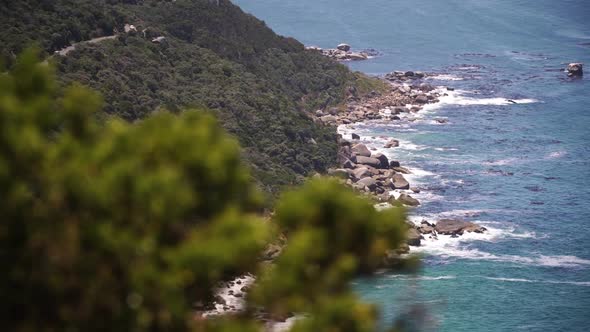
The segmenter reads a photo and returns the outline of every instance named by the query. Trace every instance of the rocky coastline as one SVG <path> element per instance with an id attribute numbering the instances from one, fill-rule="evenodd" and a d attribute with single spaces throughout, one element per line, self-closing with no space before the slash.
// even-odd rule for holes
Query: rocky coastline
<path id="1" fill-rule="evenodd" d="M 411 194 L 420 193 L 422 189 L 412 185 L 405 176 L 413 172 L 397 160 L 391 160 L 384 154 L 376 151 L 378 148 L 362 141 L 362 137 L 353 131 L 357 123 L 377 122 L 413 121 L 413 117 L 427 105 L 439 102 L 439 98 L 452 89 L 437 87 L 425 82 L 426 73 L 409 71 L 403 72 L 397 71 L 386 75 L 382 79 L 387 89 L 381 92 L 373 91 L 361 97 L 355 90 L 349 91 L 345 108 L 339 107 L 316 111 L 312 116 L 318 123 L 338 129 L 346 128 L 351 134 L 339 136 L 338 167 L 329 169 L 327 175 L 337 178 L 360 194 L 370 197 L 376 204 L 384 206 L 403 205 L 409 208 L 417 207 L 421 203 Z M 436 240 L 440 235 L 458 237 L 466 233 L 483 233 L 487 231 L 485 227 L 467 221 L 451 219 L 442 219 L 435 222 L 423 220 L 418 224 L 408 222 L 407 241 L 399 249 L 387 251 L 382 263 L 384 268 L 402 265 L 403 259 L 410 251 L 410 247 L 419 247 L 425 238 Z M 230 314 L 238 314 L 245 309 L 245 296 L 255 280 L 254 275 L 248 274 L 219 284 L 213 302 L 197 312 L 198 317 L 205 317 Z M 299 316 L 292 314 L 282 317 L 269 317 L 267 313 L 258 312 L 259 321 L 265 322 L 266 331 L 282 331 L 288 329 Z M 286 238 L 280 238 L 278 242 L 268 246 L 260 258 L 262 264 L 272 264 L 273 260 L 279 256 L 286 242 Z M 400 141 L 390 137 L 380 148 L 387 149 L 394 149 L 400 146 Z"/>
<path id="2" fill-rule="evenodd" d="M 381 146 L 370 145 L 362 140 L 360 135 L 353 132 L 357 123 L 388 123 L 404 121 L 414 121 L 416 113 L 420 112 L 426 105 L 436 103 L 452 88 L 436 87 L 426 82 L 427 73 L 410 71 L 396 71 L 385 75 L 382 79 L 388 88 L 383 92 L 374 91 L 364 96 L 357 96 L 352 90 L 344 108 L 332 108 L 328 110 L 317 110 L 314 116 L 316 120 L 328 126 L 334 126 L 341 132 L 348 133 L 340 136 L 338 156 L 338 167 L 328 170 L 328 175 L 336 177 L 359 193 L 368 196 L 378 204 L 386 206 L 401 205 L 413 208 L 421 205 L 420 201 L 411 195 L 420 193 L 422 189 L 412 185 L 405 177 L 413 172 L 397 160 L 391 160 L 377 149 L 394 149 L 400 146 L 400 141 L 393 138 L 382 137 L 385 143 Z M 394 262 L 399 254 L 409 253 L 409 246 L 419 246 L 425 238 L 437 239 L 439 235 L 448 235 L 456 238 L 466 233 L 484 233 L 486 228 L 468 221 L 443 219 L 432 222 L 424 220 L 418 225 L 409 222 L 407 245 L 389 254 L 387 260 Z M 438 123 L 445 124 L 445 119 L 435 119 Z"/>

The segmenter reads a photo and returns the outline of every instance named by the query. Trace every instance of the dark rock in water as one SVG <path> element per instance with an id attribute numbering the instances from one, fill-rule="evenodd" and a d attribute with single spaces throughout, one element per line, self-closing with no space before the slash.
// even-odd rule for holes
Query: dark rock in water
<path id="1" fill-rule="evenodd" d="M 399 161 L 395 161 L 391 160 L 389 163 L 390 168 L 401 167 L 401 165 Z"/>
<path id="2" fill-rule="evenodd" d="M 448 123 L 448 120 L 446 119 L 442 119 L 438 118 L 440 119 L 435 119 L 435 120 L 437 123 L 442 124 Z"/>
<path id="3" fill-rule="evenodd" d="M 455 89 L 456 88 L 448 87 L 445 89 L 448 91 L 454 91 Z"/>
<path id="4" fill-rule="evenodd" d="M 388 141 L 384 146 L 384 148 L 388 148 L 397 147 L 399 146 L 399 141 L 394 139 L 392 139 Z"/>
<path id="5" fill-rule="evenodd" d="M 360 140 L 360 136 L 358 134 L 352 133 L 351 136 L 353 140 Z"/>
<path id="6" fill-rule="evenodd" d="M 357 156 L 370 157 L 371 155 L 371 153 L 369 149 L 363 144 L 357 144 L 352 147 L 352 152 L 356 154 Z"/>
<path id="7" fill-rule="evenodd" d="M 420 189 L 415 187 L 411 187 L 410 190 L 415 193 L 416 193 L 416 194 L 421 192 L 421 191 Z"/>
<path id="8" fill-rule="evenodd" d="M 416 199 L 406 194 L 401 194 L 397 200 L 398 201 L 405 205 L 412 206 L 416 206 L 420 205 L 420 202 Z"/>
<path id="9" fill-rule="evenodd" d="M 414 77 L 415 75 L 416 74 L 412 71 L 409 71 L 405 72 L 404 76 L 409 77 Z"/>
<path id="10" fill-rule="evenodd" d="M 579 77 L 583 76 L 583 64 L 581 63 L 569 63 L 567 67 L 568 76 L 573 77 Z"/>
<path id="11" fill-rule="evenodd" d="M 485 227 L 478 225 L 474 223 L 460 220 L 448 219 L 442 219 L 435 224 L 435 229 L 439 234 L 450 235 L 461 235 L 465 232 L 471 232 L 482 233 L 487 230 Z"/>
<path id="12" fill-rule="evenodd" d="M 406 241 L 408 245 L 413 246 L 420 246 L 421 242 L 421 239 L 423 239 L 422 235 L 415 228 L 411 228 L 407 231 L 406 236 Z"/>
<path id="13" fill-rule="evenodd" d="M 380 161 L 380 164 L 379 168 L 384 169 L 390 168 L 389 167 L 389 162 L 388 158 L 384 155 L 380 153 L 377 153 L 377 154 L 373 156 Z"/>
<path id="14" fill-rule="evenodd" d="M 392 120 L 401 120 L 401 118 L 400 117 L 396 115 L 396 116 L 391 117 Z"/>
<path id="15" fill-rule="evenodd" d="M 367 165 L 372 167 L 379 168 L 381 164 L 380 160 L 375 158 L 370 157 L 358 156 L 356 158 L 356 163 L 358 164 Z"/>
<path id="16" fill-rule="evenodd" d="M 410 185 L 408 181 L 400 174 L 394 174 L 391 180 L 393 190 L 394 189 L 409 189 Z"/>

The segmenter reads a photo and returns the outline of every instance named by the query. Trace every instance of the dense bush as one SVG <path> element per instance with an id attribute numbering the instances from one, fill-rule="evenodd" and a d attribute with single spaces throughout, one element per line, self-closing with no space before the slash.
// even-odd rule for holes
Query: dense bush
<path id="1" fill-rule="evenodd" d="M 259 196 L 240 160 L 238 146 L 205 111 L 187 111 L 178 116 L 160 112 L 134 124 L 111 118 L 99 125 L 92 114 L 100 109 L 101 101 L 97 94 L 77 85 L 60 92 L 51 76 L 51 66 L 36 63 L 35 55 L 28 53 L 19 60 L 11 72 L 0 76 L 0 257 L 2 272 L 0 276 L 0 313 L 4 330 L 13 331 L 260 331 L 262 327 L 250 310 L 241 316 L 204 320 L 196 319 L 191 305 L 197 302 L 201 306 L 211 298 L 211 288 L 219 281 L 248 271 L 256 272 L 257 257 L 272 234 L 268 223 L 258 218 Z M 375 331 L 376 307 L 362 303 L 352 295 L 348 285 L 352 277 L 373 272 L 387 249 L 398 247 L 404 231 L 403 212 L 397 209 L 379 213 L 367 202 L 335 182 L 315 180 L 298 191 L 286 194 L 279 204 L 274 221 L 289 236 L 289 243 L 274 267 L 264 273 L 249 302 L 251 308 L 262 308 L 275 316 L 295 311 L 309 314 L 295 325 L 294 331 Z"/>
<path id="2" fill-rule="evenodd" d="M 52 46 L 50 37 L 54 32 L 70 34 L 77 30 L 83 31 L 74 38 L 65 38 L 71 42 L 111 32 L 105 31 L 103 21 L 109 21 L 120 31 L 125 23 L 136 24 L 138 32 L 95 44 L 84 44 L 64 57 L 54 57 L 59 69 L 59 78 L 63 85 L 79 81 L 98 90 L 105 96 L 105 113 L 134 122 L 159 109 L 177 112 L 188 107 L 206 107 L 213 110 L 225 129 L 237 137 L 260 185 L 268 192 L 276 194 L 281 187 L 301 182 L 303 177 L 317 171 L 321 172 L 336 162 L 337 144 L 335 130 L 314 123 L 309 114 L 318 109 L 341 103 L 347 96 L 348 87 L 358 85 L 359 93 L 375 87 L 358 83 L 358 74 L 351 73 L 346 67 L 313 52 L 305 51 L 302 45 L 294 39 L 278 36 L 262 22 L 243 12 L 229 1 L 190 0 L 166 1 L 89 1 L 56 0 L 40 6 L 41 0 L 27 0 L 0 5 L 2 30 L 0 48 L 4 54 L 15 54 L 29 41 L 37 41 L 49 52 L 64 45 Z M 157 36 L 167 37 L 162 43 L 156 44 L 150 41 Z"/>

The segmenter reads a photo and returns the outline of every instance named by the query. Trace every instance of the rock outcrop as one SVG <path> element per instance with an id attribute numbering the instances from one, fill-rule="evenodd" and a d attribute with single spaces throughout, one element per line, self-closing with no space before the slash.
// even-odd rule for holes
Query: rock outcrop
<path id="1" fill-rule="evenodd" d="M 463 235 L 463 233 L 468 232 L 482 233 L 488 230 L 484 227 L 474 223 L 460 220 L 450 219 L 442 219 L 437 222 L 435 226 L 436 233 L 447 235 Z"/>

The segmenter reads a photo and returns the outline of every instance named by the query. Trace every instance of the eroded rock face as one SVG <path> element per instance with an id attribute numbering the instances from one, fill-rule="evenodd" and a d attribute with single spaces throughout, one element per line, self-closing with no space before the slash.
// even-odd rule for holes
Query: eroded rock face
<path id="1" fill-rule="evenodd" d="M 466 232 L 484 233 L 487 229 L 485 227 L 478 225 L 474 223 L 465 221 L 452 219 L 442 219 L 437 222 L 435 226 L 435 230 L 440 234 L 449 235 L 461 235 Z"/>
<path id="2" fill-rule="evenodd" d="M 573 77 L 579 77 L 583 76 L 583 64 L 581 63 L 570 63 L 567 67 L 568 76 Z"/>

